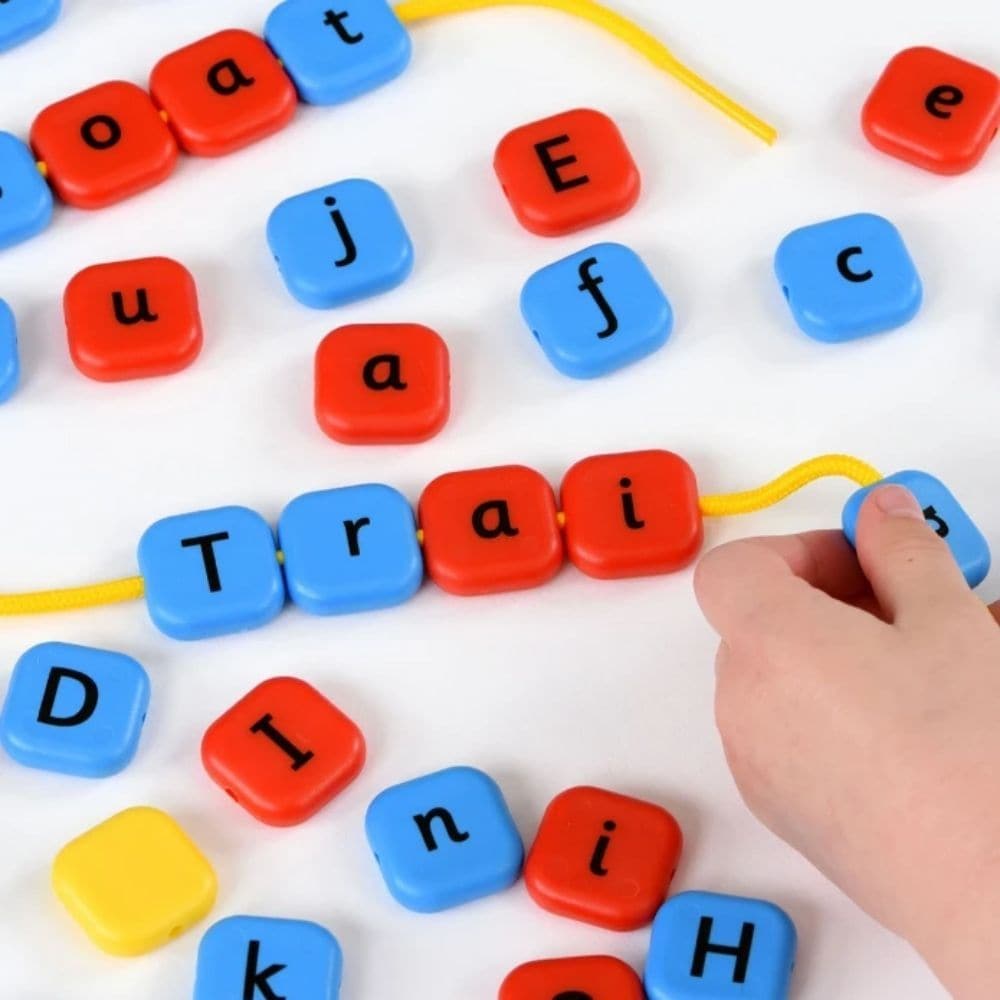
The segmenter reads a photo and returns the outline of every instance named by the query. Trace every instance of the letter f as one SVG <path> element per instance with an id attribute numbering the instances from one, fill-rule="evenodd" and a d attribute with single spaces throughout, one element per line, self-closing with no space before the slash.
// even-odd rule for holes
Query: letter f
<path id="1" fill-rule="evenodd" d="M 578 290 L 589 293 L 594 300 L 606 322 L 606 328 L 597 334 L 598 339 L 604 339 L 613 335 L 618 329 L 619 325 L 617 317 L 599 287 L 604 281 L 603 277 L 593 275 L 590 270 L 598 263 L 596 258 L 591 257 L 582 262 L 579 269 L 579 275 L 582 282 Z"/>

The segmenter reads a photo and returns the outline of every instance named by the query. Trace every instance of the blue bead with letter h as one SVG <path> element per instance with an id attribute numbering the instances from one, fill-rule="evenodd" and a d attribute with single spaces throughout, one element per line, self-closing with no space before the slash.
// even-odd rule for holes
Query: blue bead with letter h
<path id="1" fill-rule="evenodd" d="M 660 910 L 654 922 L 645 975 L 645 985 L 649 1000 L 783 1000 L 788 996 L 797 946 L 797 936 L 792 920 L 778 907 L 766 901 L 702 892 L 686 892 L 670 898 Z"/>

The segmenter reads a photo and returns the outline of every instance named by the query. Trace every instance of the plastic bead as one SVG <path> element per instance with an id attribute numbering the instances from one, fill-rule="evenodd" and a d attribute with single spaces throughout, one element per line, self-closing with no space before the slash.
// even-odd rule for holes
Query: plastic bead
<path id="1" fill-rule="evenodd" d="M 775 256 L 775 271 L 797 324 L 809 336 L 819 341 L 842 342 L 878 333 L 905 324 L 918 313 L 923 297 L 922 282 L 898 231 L 887 219 L 871 214 L 858 214 L 804 227 L 789 234 L 781 243 Z"/>
<path id="2" fill-rule="evenodd" d="M 202 938 L 198 952 L 194 1000 L 216 1000 L 246 998 L 254 1000 L 291 1000 L 338 1000 L 343 961 L 339 943 L 329 931 L 317 924 L 305 921 L 241 915 L 226 918 L 213 925 Z"/>
<path id="3" fill-rule="evenodd" d="M 501 985 L 498 1000 L 646 1000 L 641 981 L 632 968 L 618 959 L 606 955 L 536 961 L 525 964 L 512 971 Z"/>
<path id="4" fill-rule="evenodd" d="M 0 6 L 0 53 L 32 38 L 49 28 L 58 18 L 61 8 L 61 0 L 4 0 Z"/>
<path id="5" fill-rule="evenodd" d="M 20 379 L 20 365 L 16 321 L 13 313 L 8 304 L 0 298 L 0 403 L 6 402 L 16 390 Z"/>
<path id="6" fill-rule="evenodd" d="M 455 767 L 397 785 L 382 792 L 372 803 L 366 815 L 366 834 L 390 893 L 399 903 L 413 911 L 428 913 L 444 910 L 506 889 L 518 879 L 523 861 L 523 845 L 500 789 L 488 775 L 469 767 Z"/>
<path id="7" fill-rule="evenodd" d="M 638 200 L 641 187 L 639 172 L 616 124 L 604 114 L 591 109 L 576 109 L 518 128 L 504 137 L 497 149 L 494 163 L 497 176 L 518 220 L 530 232 L 544 236 L 560 236 L 613 219 L 628 212 Z"/>
<path id="8" fill-rule="evenodd" d="M 76 367 L 88 378 L 108 382 L 172 374 L 192 364 L 202 350 L 203 334 L 194 279 L 182 265 L 170 259 L 159 257 L 90 266 L 76 275 L 69 284 L 64 295 L 64 310 L 70 354 Z"/>
<path id="9" fill-rule="evenodd" d="M 784 1000 L 788 997 L 796 951 L 797 935 L 792 921 L 781 909 L 770 902 L 703 892 L 686 892 L 673 897 L 661 909 L 654 923 L 645 975 L 647 1000 Z"/>
<path id="10" fill-rule="evenodd" d="M 879 150 L 923 168 L 941 174 L 957 174 L 973 169 L 985 155 L 1000 126 L 1000 78 L 988 70 L 949 54 L 929 47 L 914 47 L 901 52 L 892 59 L 865 103 L 862 114 L 862 124 L 866 137 Z"/>
<path id="11" fill-rule="evenodd" d="M 557 574 L 563 562 L 563 545 L 552 488 L 537 472 L 520 465 L 453 473 L 437 478 L 426 487 L 419 503 L 419 521 L 425 533 L 424 556 L 428 574 L 440 587 L 452 594 L 469 596 L 541 586 Z"/>
<path id="12" fill-rule="evenodd" d="M 567 790 L 555 798 L 546 811 L 525 866 L 525 881 L 532 898 L 545 910 L 617 931 L 633 931 L 649 924 L 664 901 L 678 863 L 682 847 L 682 831 L 671 814 L 658 805 L 593 787 L 580 787 Z"/>
<path id="13" fill-rule="evenodd" d="M 246 31 L 226 30 L 200 40 L 164 57 L 154 68 L 150 78 L 150 91 L 155 102 L 167 112 L 169 124 L 183 150 L 202 157 L 225 155 L 277 132 L 293 119 L 298 104 L 295 88 L 273 53 L 262 39 Z"/>
<path id="14" fill-rule="evenodd" d="M 521 296 L 521 313 L 554 368 L 571 377 L 585 379 L 602 376 L 650 355 L 665 344 L 674 325 L 671 304 L 644 263 L 633 251 L 619 244 L 606 243 L 587 248 L 538 271 L 527 281 Z"/>
<path id="15" fill-rule="evenodd" d="M 342 327 L 328 334 L 317 349 L 315 372 L 315 413 L 320 426 L 328 436 L 345 444 L 406 444 L 424 441 L 436 435 L 446 424 L 450 411 L 450 362 L 448 348 L 438 333 L 418 324 L 361 324 Z"/>
<path id="16" fill-rule="evenodd" d="M 148 807 L 135 807 L 117 814 L 68 843 L 59 853 L 53 865 L 52 880 L 56 894 L 90 938 L 100 949 L 117 956 L 137 956 L 162 946 L 204 918 L 211 909 L 217 894 L 217 879 L 210 864 L 177 823 L 163 811 Z"/>
<path id="17" fill-rule="evenodd" d="M 328 0 L 286 0 L 274 9 L 266 21 L 265 36 L 292 78 L 302 99 L 313 105 L 329 105 L 349 100 L 389 81 L 404 71 L 410 60 L 412 47 L 410 37 L 390 5 L 382 0 L 366 0 L 344 12 L 332 8 Z"/>
<path id="18" fill-rule="evenodd" d="M 28 239 L 42 231 L 49 225 L 53 212 L 53 196 L 37 165 L 34 154 L 24 143 L 9 133 L 0 132 L 0 250 Z"/>
<path id="19" fill-rule="evenodd" d="M 203 738 L 201 751 L 204 767 L 213 780 L 259 821 L 275 826 L 292 826 L 306 821 L 349 785 L 361 772 L 365 759 L 365 742 L 360 729 L 322 694 L 306 682 L 292 677 L 277 677 L 259 684 L 211 725 Z"/>
<path id="20" fill-rule="evenodd" d="M 267 238 L 288 290 L 298 301 L 313 308 L 330 308 L 385 291 L 403 282 L 411 272 L 413 264 L 413 247 L 398 212 L 387 192 L 370 180 L 351 179 L 290 198 L 278 205 L 268 221 Z"/>
<path id="21" fill-rule="evenodd" d="M 31 648 L 16 662 L 0 719 L 0 740 L 10 756 L 26 766 L 86 777 L 105 777 L 122 771 L 135 756 L 151 696 L 149 678 L 138 662 L 123 654 L 61 643 L 45 643 Z"/>
<path id="22" fill-rule="evenodd" d="M 198 639 L 251 629 L 266 624 L 280 612 L 285 602 L 285 590 L 271 528 L 257 513 L 243 507 L 227 507 L 169 517 L 154 523 L 141 538 L 138 551 L 139 569 L 145 580 L 147 607 L 154 623 L 164 634 L 177 639 Z"/>
<path id="23" fill-rule="evenodd" d="M 372 610 L 398 605 L 415 595 L 423 580 L 423 561 L 417 537 L 414 512 L 404 497 L 389 486 L 371 484 L 310 493 L 292 500 L 280 517 L 278 528 L 279 543 L 284 554 L 284 573 L 291 601 L 311 614 L 339 614 Z"/>
<path id="24" fill-rule="evenodd" d="M 36 156 L 46 164 L 48 180 L 62 201 L 80 208 L 94 209 L 103 207 L 134 195 L 163 181 L 173 172 L 178 156 L 177 143 L 147 93 L 133 84 L 119 81 L 101 84 L 50 106 L 38 115 L 31 129 L 30 140 Z"/>
<path id="25" fill-rule="evenodd" d="M 874 486 L 861 489 L 850 497 L 843 511 L 843 529 L 852 545 L 856 544 L 857 521 L 863 502 L 872 489 L 885 483 L 896 483 L 910 490 L 924 509 L 924 515 L 931 527 L 946 541 L 970 587 L 976 587 L 987 577 L 990 568 L 991 554 L 987 540 L 947 487 L 937 479 L 924 472 L 910 470 L 893 474 Z"/>
<path id="26" fill-rule="evenodd" d="M 688 565 L 701 550 L 704 534 L 697 484 L 693 470 L 679 455 L 660 450 L 594 456 L 580 461 L 568 471 L 561 486 L 561 507 L 566 517 L 565 539 L 568 557 L 583 572 L 600 580 L 670 573 Z"/>

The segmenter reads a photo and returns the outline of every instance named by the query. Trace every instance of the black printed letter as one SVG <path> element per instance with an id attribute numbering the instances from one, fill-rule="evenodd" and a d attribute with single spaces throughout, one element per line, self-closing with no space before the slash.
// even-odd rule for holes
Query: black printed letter
<path id="1" fill-rule="evenodd" d="M 136 307 L 134 313 L 128 314 L 125 307 L 124 294 L 120 291 L 112 292 L 112 302 L 115 318 L 122 325 L 133 325 L 144 322 L 156 322 L 159 318 L 158 314 L 152 312 L 149 305 L 148 292 L 144 287 L 136 291 Z"/>
<path id="2" fill-rule="evenodd" d="M 592 874 L 601 877 L 606 876 L 608 872 L 604 865 L 608 848 L 612 839 L 607 835 L 603 835 L 598 839 L 590 864 L 590 870 Z M 613 833 L 617 827 L 615 821 L 606 821 L 604 824 L 604 829 L 607 834 Z"/>
<path id="3" fill-rule="evenodd" d="M 964 92 L 956 87 L 948 85 L 934 87 L 927 96 L 925 102 L 925 109 L 933 116 L 940 119 L 947 120 L 952 117 L 952 112 L 942 109 L 946 107 L 955 107 L 964 101 Z"/>
<path id="4" fill-rule="evenodd" d="M 638 518 L 636 510 L 634 497 L 631 492 L 624 492 L 621 497 L 622 503 L 624 520 L 627 527 L 633 530 L 640 530 L 645 527 L 646 522 Z M 624 491 L 629 491 L 632 486 L 632 481 L 628 477 L 620 479 L 620 486 Z"/>
<path id="5" fill-rule="evenodd" d="M 472 514 L 472 527 L 476 534 L 483 539 L 492 540 L 502 536 L 513 537 L 519 535 L 519 530 L 512 523 L 508 504 L 506 500 L 490 500 L 479 505 Z M 493 512 L 496 516 L 496 523 L 493 527 L 486 524 L 486 516 Z"/>
<path id="6" fill-rule="evenodd" d="M 352 34 L 344 25 L 343 21 L 349 16 L 349 12 L 336 12 L 332 10 L 327 10 L 325 16 L 323 24 L 333 27 L 340 39 L 348 44 L 357 44 L 365 38 L 363 33 Z"/>
<path id="7" fill-rule="evenodd" d="M 339 209 L 330 212 L 330 216 L 343 243 L 345 251 L 344 257 L 335 262 L 334 266 L 339 268 L 349 266 L 357 259 L 357 249 L 343 216 Z M 333 208 L 336 204 L 336 199 L 331 196 L 324 199 L 328 207 Z"/>
<path id="8" fill-rule="evenodd" d="M 863 251 L 861 247 L 856 246 L 847 248 L 840 252 L 837 258 L 837 266 L 838 270 L 843 277 L 849 281 L 856 283 L 862 283 L 867 281 L 874 277 L 873 271 L 869 270 L 858 272 L 851 270 L 849 262 L 852 257 L 862 254 Z"/>
<path id="9" fill-rule="evenodd" d="M 262 733 L 293 760 L 292 771 L 298 771 L 313 759 L 314 755 L 313 751 L 302 751 L 272 725 L 272 715 L 266 714 L 249 728 L 252 733 Z"/>
<path id="10" fill-rule="evenodd" d="M 582 282 L 578 287 L 580 291 L 586 291 L 591 295 L 601 312 L 606 324 L 605 329 L 597 334 L 598 339 L 604 339 L 611 336 L 618 330 L 619 324 L 617 317 L 599 287 L 604 281 L 603 277 L 592 275 L 591 270 L 597 263 L 597 259 L 592 257 L 582 262 L 578 271 Z"/>
<path id="11" fill-rule="evenodd" d="M 115 119 L 107 115 L 95 115 L 85 121 L 81 127 L 81 135 L 85 143 L 94 149 L 101 150 L 110 148 L 117 144 L 122 138 L 122 129 Z M 97 135 L 98 126 L 103 126 L 105 134 Z"/>
<path id="12" fill-rule="evenodd" d="M 349 553 L 352 557 L 360 556 L 361 552 L 359 541 L 360 532 L 362 528 L 371 524 L 371 520 L 367 517 L 354 520 L 345 520 L 343 524 L 347 537 Z"/>
<path id="13" fill-rule="evenodd" d="M 236 93 L 242 88 L 252 86 L 255 82 L 255 78 L 246 76 L 233 58 L 228 58 L 214 64 L 208 71 L 207 80 L 211 89 L 221 96 L 230 96 Z M 225 82 L 222 78 L 224 73 L 229 75 Z"/>
<path id="14" fill-rule="evenodd" d="M 711 934 L 714 920 L 710 917 L 701 917 L 691 970 L 691 977 L 703 978 L 707 957 L 711 953 L 733 957 L 735 961 L 732 982 L 738 984 L 745 984 L 755 930 L 755 924 L 743 922 L 739 944 L 735 946 L 716 945 L 711 942 Z"/>
<path id="15" fill-rule="evenodd" d="M 279 964 L 273 964 L 262 971 L 257 971 L 257 965 L 259 960 L 260 942 L 252 939 L 249 943 L 242 1000 L 254 1000 L 258 989 L 265 1000 L 288 1000 L 284 996 L 280 996 L 274 992 L 268 982 L 270 978 L 285 969 L 287 965 Z"/>
<path id="16" fill-rule="evenodd" d="M 438 807 L 423 815 L 415 815 L 413 819 L 420 832 L 427 850 L 431 852 L 438 850 L 438 844 L 434 836 L 432 825 L 435 819 L 440 820 L 450 840 L 455 843 L 461 843 L 470 839 L 470 833 L 460 831 L 452 815 L 448 810 Z"/>
<path id="17" fill-rule="evenodd" d="M 181 541 L 182 547 L 200 547 L 210 593 L 220 592 L 222 588 L 216 557 L 213 547 L 215 543 L 229 540 L 229 532 L 221 532 L 215 534 L 185 539 Z"/>
<path id="18" fill-rule="evenodd" d="M 363 381 L 368 388 L 377 391 L 382 391 L 387 389 L 404 390 L 408 388 L 407 383 L 402 379 L 401 358 L 398 354 L 382 354 L 371 357 L 365 364 L 363 371 Z M 384 374 L 379 375 L 379 366 L 383 366 L 387 369 Z"/>
<path id="19" fill-rule="evenodd" d="M 535 144 L 535 149 L 553 189 L 558 193 L 589 183 L 590 179 L 586 174 L 581 174 L 571 178 L 563 178 L 560 173 L 561 168 L 569 166 L 578 162 L 576 157 L 572 154 L 559 159 L 553 159 L 550 153 L 551 148 L 569 143 L 570 137 L 566 134 Z"/>
<path id="20" fill-rule="evenodd" d="M 59 727 L 71 727 L 85 723 L 93 714 L 98 704 L 98 687 L 94 680 L 87 675 L 73 669 L 61 667 L 53 667 L 49 673 L 37 719 L 38 723 Z M 53 711 L 60 684 L 64 679 L 78 682 L 83 687 L 83 703 L 76 713 L 69 716 L 54 716 Z"/>

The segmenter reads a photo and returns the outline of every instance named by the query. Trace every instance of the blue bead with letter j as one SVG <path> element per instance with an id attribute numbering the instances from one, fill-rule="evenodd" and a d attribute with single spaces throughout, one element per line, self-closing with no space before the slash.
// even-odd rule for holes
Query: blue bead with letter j
<path id="1" fill-rule="evenodd" d="M 976 587 L 987 577 L 991 563 L 991 554 L 987 540 L 948 488 L 939 480 L 925 472 L 908 470 L 887 477 L 878 483 L 855 492 L 849 499 L 843 511 L 843 530 L 852 545 L 856 544 L 857 521 L 863 501 L 874 488 L 889 483 L 901 484 L 914 495 L 921 506 L 928 524 L 946 541 L 970 587 Z"/>

